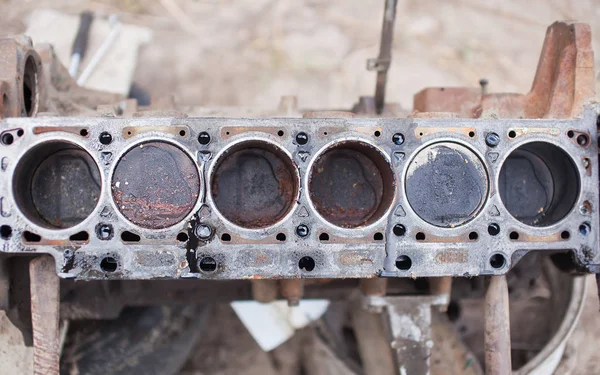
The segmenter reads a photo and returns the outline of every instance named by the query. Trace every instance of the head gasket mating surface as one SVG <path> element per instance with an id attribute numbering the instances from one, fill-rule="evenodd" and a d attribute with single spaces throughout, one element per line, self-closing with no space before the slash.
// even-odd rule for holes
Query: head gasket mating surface
<path id="1" fill-rule="evenodd" d="M 266 119 L 186 118 L 11 118 L 3 120 L 1 139 L 12 139 L 1 145 L 0 197 L 1 201 L 0 231 L 3 252 L 51 253 L 55 258 L 60 277 L 83 279 L 213 278 L 218 279 L 316 277 L 320 278 L 453 276 L 506 273 L 526 251 L 572 251 L 581 267 L 598 273 L 598 184 L 597 107 L 588 107 L 581 118 L 569 120 L 461 119 L 276 118 Z"/>

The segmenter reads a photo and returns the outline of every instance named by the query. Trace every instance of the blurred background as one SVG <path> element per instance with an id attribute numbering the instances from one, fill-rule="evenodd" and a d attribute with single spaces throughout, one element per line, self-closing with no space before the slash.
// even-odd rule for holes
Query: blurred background
<path id="1" fill-rule="evenodd" d="M 253 106 L 271 108 L 277 105 L 282 95 L 297 95 L 301 108 L 349 108 L 360 95 L 372 95 L 375 84 L 374 73 L 365 69 L 367 59 L 377 56 L 384 2 L 380 0 L 302 0 L 288 1 L 266 0 L 44 0 L 1 0 L 0 20 L 4 36 L 24 32 L 33 11 L 40 8 L 54 9 L 74 16 L 89 8 L 98 16 L 116 14 L 122 22 L 146 27 L 152 30 L 152 41 L 141 49 L 134 78 L 135 84 L 156 96 L 175 94 L 179 103 L 207 106 Z M 527 92 L 530 88 L 547 26 L 557 20 L 573 19 L 592 24 L 592 35 L 599 35 L 600 2 L 592 0 L 486 0 L 400 0 L 398 4 L 391 66 L 387 94 L 388 101 L 398 102 L 406 109 L 412 108 L 412 95 L 426 86 L 477 86 L 481 77 L 489 79 L 489 92 Z M 600 52 L 600 37 L 594 41 L 595 50 Z"/>

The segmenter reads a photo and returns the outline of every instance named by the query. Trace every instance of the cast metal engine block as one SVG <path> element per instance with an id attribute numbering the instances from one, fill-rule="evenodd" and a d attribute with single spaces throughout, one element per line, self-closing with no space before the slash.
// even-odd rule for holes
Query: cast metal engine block
<path id="1" fill-rule="evenodd" d="M 479 89 L 426 89 L 415 96 L 415 113 L 405 119 L 372 113 L 365 98 L 352 112 L 309 112 L 302 118 L 195 118 L 172 112 L 142 112 L 122 114 L 103 106 L 96 117 L 50 116 L 52 99 L 67 89 L 59 87 L 55 78 L 60 73 L 49 48 L 36 52 L 26 44 L 4 41 L 1 52 L 14 60 L 12 77 L 3 79 L 3 113 L 0 154 L 0 231 L 3 253 L 50 253 L 56 260 L 57 273 L 63 278 L 90 279 L 210 278 L 215 279 L 415 277 L 505 274 L 527 251 L 571 251 L 578 269 L 598 273 L 598 167 L 597 120 L 600 108 L 587 102 L 593 97 L 593 56 L 586 24 L 556 23 L 550 27 L 532 90 L 528 95 L 482 93 Z"/>

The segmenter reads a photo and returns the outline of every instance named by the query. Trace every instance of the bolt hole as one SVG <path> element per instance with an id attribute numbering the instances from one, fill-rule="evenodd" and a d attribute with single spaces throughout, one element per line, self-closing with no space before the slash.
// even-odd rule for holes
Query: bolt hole
<path id="1" fill-rule="evenodd" d="M 326 233 L 321 233 L 319 236 L 319 240 L 322 241 L 329 241 L 329 235 Z"/>
<path id="2" fill-rule="evenodd" d="M 70 236 L 69 239 L 70 241 L 77 242 L 84 242 L 89 240 L 89 236 L 88 232 L 84 231 L 81 231 Z"/>
<path id="3" fill-rule="evenodd" d="M 112 137 L 110 133 L 106 132 L 102 132 L 99 136 L 99 140 L 101 144 L 106 145 L 110 144 L 112 141 Z"/>
<path id="4" fill-rule="evenodd" d="M 377 131 L 374 132 L 374 136 L 377 137 L 379 137 L 381 134 L 381 132 L 377 130 Z"/>
<path id="5" fill-rule="evenodd" d="M 511 240 L 518 240 L 519 238 L 519 233 L 515 231 L 511 231 L 513 232 L 510 232 L 509 237 Z"/>
<path id="6" fill-rule="evenodd" d="M 380 232 L 376 232 L 373 237 L 374 240 L 377 241 L 382 241 L 384 238 L 383 234 Z"/>
<path id="7" fill-rule="evenodd" d="M 18 137 L 22 137 L 24 134 L 24 133 L 23 129 L 18 129 L 17 131 L 17 135 Z"/>
<path id="8" fill-rule="evenodd" d="M 394 235 L 399 236 L 404 236 L 406 232 L 406 229 L 404 225 L 400 224 L 396 224 L 393 228 L 393 231 Z"/>
<path id="9" fill-rule="evenodd" d="M 296 142 L 300 145 L 304 145 L 308 143 L 308 136 L 305 132 L 301 132 L 296 135 Z"/>
<path id="10" fill-rule="evenodd" d="M 96 234 L 99 239 L 104 241 L 112 239 L 113 235 L 113 228 L 111 224 L 105 224 L 99 223 L 96 227 Z"/>
<path id="11" fill-rule="evenodd" d="M 0 227 L 0 238 L 2 238 L 4 240 L 8 240 L 12 235 L 12 228 L 8 225 L 3 225 L 1 226 Z"/>
<path id="12" fill-rule="evenodd" d="M 303 256 L 299 261 L 298 265 L 299 269 L 309 272 L 313 271 L 315 267 L 315 262 L 313 258 L 309 256 Z"/>
<path id="13" fill-rule="evenodd" d="M 87 137 L 88 135 L 88 130 L 84 128 L 79 131 L 81 132 L 79 132 L 82 137 Z"/>
<path id="14" fill-rule="evenodd" d="M 180 130 L 179 133 L 180 136 L 184 137 L 186 135 L 186 131 L 184 130 Z"/>
<path id="15" fill-rule="evenodd" d="M 589 142 L 589 137 L 585 134 L 579 134 L 581 135 L 577 136 L 576 140 L 578 144 L 579 145 L 583 147 L 587 146 Z"/>
<path id="16" fill-rule="evenodd" d="M 425 233 L 421 232 L 418 232 L 415 237 L 417 241 L 424 241 L 426 238 Z"/>
<path id="17" fill-rule="evenodd" d="M 132 232 L 128 231 L 123 231 L 121 234 L 121 238 L 123 242 L 140 242 L 141 238 L 140 236 Z"/>
<path id="18" fill-rule="evenodd" d="M 470 232 L 468 236 L 469 240 L 472 241 L 476 241 L 478 238 L 478 233 L 476 232 Z"/>
<path id="19" fill-rule="evenodd" d="M 176 236 L 177 241 L 182 242 L 187 242 L 189 238 L 187 233 L 183 232 L 179 232 L 181 233 L 178 233 L 177 238 Z"/>
<path id="20" fill-rule="evenodd" d="M 199 265 L 200 270 L 206 273 L 212 273 L 216 271 L 218 266 L 217 262 L 214 258 L 206 256 L 208 257 L 204 257 L 200 260 Z"/>
<path id="21" fill-rule="evenodd" d="M 513 130 L 512 130 L 508 132 L 508 137 L 511 138 L 515 138 L 516 136 L 516 132 Z"/>
<path id="22" fill-rule="evenodd" d="M 309 235 L 310 230 L 308 226 L 303 224 L 300 224 L 296 229 L 296 233 L 298 236 L 303 238 Z"/>
<path id="23" fill-rule="evenodd" d="M 500 232 L 500 226 L 496 223 L 491 223 L 488 227 L 488 234 L 492 235 L 490 236 L 495 236 L 499 234 Z"/>
<path id="24" fill-rule="evenodd" d="M 2 134 L 1 138 L 1 142 L 5 145 L 10 145 L 14 142 L 14 138 L 12 134 L 7 132 L 7 133 Z"/>
<path id="25" fill-rule="evenodd" d="M 475 132 L 473 131 L 471 131 L 468 133 L 469 137 L 473 138 L 475 136 Z"/>
<path id="26" fill-rule="evenodd" d="M 404 271 L 409 270 L 412 266 L 412 261 L 409 256 L 405 255 L 402 255 L 398 256 L 395 262 L 396 268 Z"/>
<path id="27" fill-rule="evenodd" d="M 571 130 L 570 129 L 567 133 L 567 135 L 569 138 L 573 138 L 574 136 L 574 132 Z"/>
<path id="28" fill-rule="evenodd" d="M 284 135 L 284 131 L 283 130 L 279 130 L 277 133 L 278 136 L 282 137 Z"/>
<path id="29" fill-rule="evenodd" d="M 104 258 L 103 258 L 100 264 L 100 268 L 105 272 L 111 273 L 116 271 L 118 266 L 118 263 L 115 258 L 111 257 L 106 257 Z"/>
<path id="30" fill-rule="evenodd" d="M 495 254 L 491 256 L 489 261 L 492 268 L 496 269 L 500 269 L 504 267 L 506 263 L 506 261 L 505 257 L 501 254 Z"/>
<path id="31" fill-rule="evenodd" d="M 227 242 L 231 241 L 231 235 L 227 233 L 223 233 L 221 236 L 221 240 Z"/>
<path id="32" fill-rule="evenodd" d="M 401 145 L 404 143 L 405 139 L 403 134 L 401 133 L 395 133 L 392 137 L 392 142 L 397 145 Z"/>
<path id="33" fill-rule="evenodd" d="M 286 235 L 283 233 L 279 233 L 276 235 L 276 239 L 279 241 L 284 242 L 286 239 Z"/>
<path id="34" fill-rule="evenodd" d="M 34 243 L 42 241 L 41 240 L 41 236 L 29 231 L 24 231 L 23 234 L 23 238 L 25 242 L 30 242 Z"/>
<path id="35" fill-rule="evenodd" d="M 591 231 L 591 226 L 589 222 L 583 222 L 579 227 L 579 231 L 581 235 L 587 236 Z"/>
<path id="36" fill-rule="evenodd" d="M 203 145 L 205 145 L 209 144 L 211 140 L 210 135 L 206 132 L 201 132 L 198 137 L 198 142 Z"/>
<path id="37" fill-rule="evenodd" d="M 570 238 L 570 232 L 568 231 L 562 231 L 561 234 L 561 239 L 566 240 Z"/>

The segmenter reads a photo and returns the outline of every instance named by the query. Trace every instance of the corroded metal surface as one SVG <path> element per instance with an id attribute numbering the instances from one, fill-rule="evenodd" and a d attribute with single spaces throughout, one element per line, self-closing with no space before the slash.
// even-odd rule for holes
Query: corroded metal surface
<path id="1" fill-rule="evenodd" d="M 215 169 L 211 182 L 212 197 L 218 210 L 230 221 L 240 226 L 248 228 L 261 228 L 275 224 L 288 214 L 294 202 L 298 189 L 298 183 L 295 177 L 292 164 L 281 152 L 277 152 L 274 147 L 262 148 L 251 146 L 238 149 L 224 155 Z"/>
<path id="2" fill-rule="evenodd" d="M 466 118 L 476 118 L 486 114 L 493 114 L 500 117 L 517 118 L 571 118 L 581 115 L 584 105 L 592 100 L 595 95 L 594 56 L 592 47 L 590 26 L 586 24 L 571 21 L 556 22 L 548 27 L 532 88 L 528 94 L 506 94 L 486 93 L 474 88 L 427 88 L 416 94 L 414 100 L 414 109 L 419 112 L 450 112 Z"/>
<path id="3" fill-rule="evenodd" d="M 329 221 L 336 225 L 344 227 L 354 227 L 363 225 L 369 222 L 378 209 L 382 202 L 383 192 L 383 179 L 379 170 L 373 161 L 359 151 L 348 149 L 339 148 L 327 152 L 316 162 L 309 186 L 311 197 L 320 214 Z"/>
<path id="4" fill-rule="evenodd" d="M 390 167 L 387 162 L 366 144 L 348 141 L 336 145 L 327 150 L 317 159 L 310 172 L 308 189 L 311 199 L 317 210 L 326 220 L 341 227 L 352 228 L 367 225 L 377 220 L 387 208 L 390 202 L 390 190 L 394 189 L 394 182 L 390 172 Z"/>
<path id="5" fill-rule="evenodd" d="M 125 153 L 118 162 L 111 183 L 112 195 L 119 210 L 127 219 L 144 228 L 159 229 L 168 227 L 178 223 L 191 212 L 197 201 L 200 190 L 200 181 L 196 165 L 186 153 L 177 147 L 167 142 L 152 141 L 140 144 Z"/>
<path id="6" fill-rule="evenodd" d="M 59 279 L 55 272 L 54 259 L 50 256 L 45 255 L 31 260 L 29 269 L 30 277 L 31 305 L 33 334 L 34 356 L 34 374 L 38 375 L 58 375 L 59 370 Z"/>
<path id="7" fill-rule="evenodd" d="M 43 89 L 39 83 L 43 78 L 40 57 L 34 49 L 31 39 L 25 36 L 19 36 L 14 38 L 0 39 L 0 56 L 2 56 L 0 67 L 0 83 L 2 83 L 2 108 L 1 117 L 15 117 L 19 116 L 28 117 L 36 116 L 40 107 L 40 99 Z"/>

